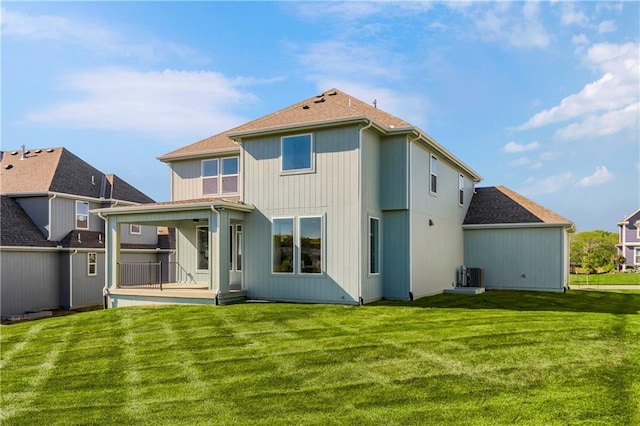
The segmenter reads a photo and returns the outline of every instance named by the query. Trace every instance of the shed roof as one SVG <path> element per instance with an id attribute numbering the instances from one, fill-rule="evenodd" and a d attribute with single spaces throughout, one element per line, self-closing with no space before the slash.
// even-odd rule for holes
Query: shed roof
<path id="1" fill-rule="evenodd" d="M 519 194 L 503 186 L 485 187 L 476 188 L 464 221 L 463 225 L 487 225 L 510 224 L 549 224 L 572 225 L 571 221 Z"/>

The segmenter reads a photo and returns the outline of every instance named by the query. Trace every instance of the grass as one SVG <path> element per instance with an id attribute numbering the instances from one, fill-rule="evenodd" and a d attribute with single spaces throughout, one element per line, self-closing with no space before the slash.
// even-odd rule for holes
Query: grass
<path id="1" fill-rule="evenodd" d="M 588 275 L 584 274 L 570 274 L 570 285 L 640 285 L 640 273 L 628 272 L 623 273 L 613 273 L 591 274 Z"/>
<path id="2" fill-rule="evenodd" d="M 267 425 L 282 424 L 451 424 L 476 425 L 515 424 L 640 424 L 640 293 L 572 292 L 561 294 L 492 291 L 479 296 L 439 295 L 408 303 L 383 302 L 362 307 L 345 306 L 274 304 L 245 304 L 219 307 L 201 306 L 116 308 L 1 327 L 1 424 L 6 425 L 43 424 L 237 424 Z"/>

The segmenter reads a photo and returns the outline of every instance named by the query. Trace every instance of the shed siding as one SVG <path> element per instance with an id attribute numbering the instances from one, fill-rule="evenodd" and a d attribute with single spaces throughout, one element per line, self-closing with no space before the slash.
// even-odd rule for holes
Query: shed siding
<path id="1" fill-rule="evenodd" d="M 437 183 L 437 195 L 431 195 L 429 191 L 430 167 L 430 153 L 424 146 L 411 143 L 410 148 L 411 234 L 411 290 L 415 298 L 440 292 L 456 283 L 457 270 L 462 263 L 464 254 L 462 225 L 471 197 L 466 197 L 464 205 L 460 206 L 458 200 L 458 182 L 459 170 L 444 158 L 435 154 L 438 160 Z M 465 185 L 473 186 L 472 182 L 466 178 Z"/>
<path id="2" fill-rule="evenodd" d="M 410 244 L 409 223 L 410 215 L 408 210 L 388 210 L 383 212 L 382 223 L 382 239 L 383 243 L 382 258 L 383 293 L 384 298 L 406 300 L 409 298 L 410 286 L 410 255 L 409 250 Z"/>
<path id="3" fill-rule="evenodd" d="M 382 210 L 387 210 L 408 209 L 408 175 L 407 170 L 409 145 L 406 136 L 396 136 L 383 138 L 381 142 L 379 186 L 380 190 L 381 206 Z"/>
<path id="4" fill-rule="evenodd" d="M 313 143 L 315 154 L 315 172 L 303 174 L 281 175 L 280 148 L 280 136 L 271 136 L 243 142 L 244 200 L 257 208 L 245 219 L 245 255 L 244 286 L 249 293 L 249 297 L 279 300 L 314 301 L 345 303 L 357 303 L 359 295 L 359 243 L 358 239 L 360 216 L 358 201 L 358 127 L 344 127 L 320 130 L 313 133 Z M 299 274 L 283 275 L 271 273 L 271 221 L 273 217 L 286 216 L 305 216 L 324 215 L 324 233 L 323 237 L 325 273 L 321 276 Z"/>
<path id="5" fill-rule="evenodd" d="M 465 266 L 470 267 L 479 267 L 484 268 L 484 280 L 486 288 L 531 290 L 562 291 L 567 277 L 566 270 L 568 269 L 566 232 L 562 227 L 550 228 L 468 229 L 464 231 L 465 247 Z"/>
<path id="6" fill-rule="evenodd" d="M 23 252 L 13 251 L 1 251 L 0 256 L 0 279 L 2 283 L 0 299 L 2 316 L 21 314 L 29 310 L 40 310 L 56 308 L 59 306 L 58 278 L 59 274 L 58 252 L 47 252 L 27 251 Z"/>

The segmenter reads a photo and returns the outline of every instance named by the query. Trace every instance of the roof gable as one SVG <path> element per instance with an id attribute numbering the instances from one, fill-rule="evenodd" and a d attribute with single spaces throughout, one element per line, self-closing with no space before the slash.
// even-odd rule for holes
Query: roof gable
<path id="1" fill-rule="evenodd" d="M 464 221 L 463 225 L 486 225 L 509 224 L 562 224 L 571 225 L 571 221 L 503 186 L 476 188 Z"/>

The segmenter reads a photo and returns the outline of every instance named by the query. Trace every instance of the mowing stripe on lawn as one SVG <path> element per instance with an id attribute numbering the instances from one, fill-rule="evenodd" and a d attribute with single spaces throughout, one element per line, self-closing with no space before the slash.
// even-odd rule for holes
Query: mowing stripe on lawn
<path id="1" fill-rule="evenodd" d="M 124 409 L 125 413 L 137 421 L 144 419 L 146 412 L 146 405 L 141 403 L 139 390 L 140 380 L 140 375 L 137 366 L 136 343 L 134 337 L 135 328 L 131 317 L 131 313 L 128 311 L 121 317 L 121 329 L 126 331 L 123 337 L 123 362 L 126 367 L 124 371 L 127 395 L 126 402 Z"/>
<path id="2" fill-rule="evenodd" d="M 6 342 L 3 342 L 3 349 L 1 352 L 2 356 L 0 360 L 0 370 L 4 367 L 7 362 L 11 361 L 12 358 L 26 347 L 37 335 L 42 329 L 45 323 L 37 323 L 28 329 L 29 330 L 25 333 L 25 337 L 8 350 L 4 350 L 4 346 L 6 345 Z"/>

